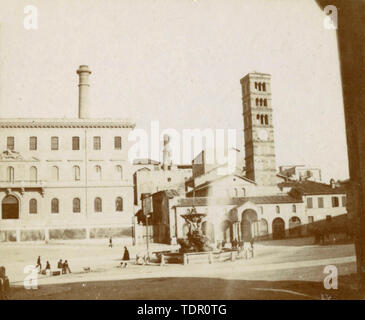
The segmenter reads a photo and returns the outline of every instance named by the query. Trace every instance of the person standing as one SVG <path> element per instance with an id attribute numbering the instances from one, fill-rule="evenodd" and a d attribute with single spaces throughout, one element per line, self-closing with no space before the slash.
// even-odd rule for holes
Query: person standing
<path id="1" fill-rule="evenodd" d="M 62 259 L 61 259 L 58 261 L 57 268 L 61 270 L 59 271 L 62 271 L 63 265 Z"/>
<path id="2" fill-rule="evenodd" d="M 251 237 L 250 244 L 251 244 L 251 248 L 252 258 L 254 258 L 254 239 L 255 238 Z"/>
<path id="3" fill-rule="evenodd" d="M 63 273 L 66 274 L 68 270 L 69 273 L 72 273 L 69 267 L 68 262 L 66 259 L 65 262 L 63 264 Z"/>
<path id="4" fill-rule="evenodd" d="M 109 240 L 109 246 L 111 249 L 113 245 L 112 242 L 112 237 L 110 237 Z"/>
<path id="5" fill-rule="evenodd" d="M 39 271 L 43 270 L 42 269 L 41 261 L 41 257 L 39 256 L 38 256 L 36 268 L 40 267 L 39 268 Z"/>
<path id="6" fill-rule="evenodd" d="M 121 265 L 123 266 L 121 267 L 127 267 L 127 264 L 130 259 L 129 252 L 126 246 L 124 248 L 124 252 Z"/>

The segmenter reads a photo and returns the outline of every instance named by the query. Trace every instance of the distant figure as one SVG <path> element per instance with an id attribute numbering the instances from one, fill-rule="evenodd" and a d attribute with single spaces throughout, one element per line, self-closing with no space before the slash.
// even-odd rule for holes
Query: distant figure
<path id="1" fill-rule="evenodd" d="M 41 258 L 42 257 L 38 256 L 36 268 L 40 267 L 39 268 L 40 272 L 42 269 L 41 260 Z"/>
<path id="2" fill-rule="evenodd" d="M 113 245 L 112 242 L 112 237 L 110 237 L 109 240 L 109 246 L 111 249 Z"/>
<path id="3" fill-rule="evenodd" d="M 232 242 L 232 249 L 237 249 L 238 243 L 238 242 L 235 238 Z"/>
<path id="4" fill-rule="evenodd" d="M 68 270 L 69 273 L 71 273 L 71 271 L 69 267 L 68 262 L 66 259 L 65 262 L 63 264 L 62 274 L 66 274 Z"/>
<path id="5" fill-rule="evenodd" d="M 62 269 L 63 267 L 63 263 L 61 258 L 58 262 L 57 267 L 58 269 Z"/>
<path id="6" fill-rule="evenodd" d="M 252 253 L 252 259 L 254 256 L 254 238 L 252 237 L 250 241 Z"/>
<path id="7" fill-rule="evenodd" d="M 127 267 L 127 264 L 130 259 L 129 252 L 126 246 L 124 248 L 124 252 L 121 265 L 123 267 Z"/>
<path id="8" fill-rule="evenodd" d="M 50 270 L 51 269 L 49 261 L 46 262 L 46 266 L 45 270 Z"/>
<path id="9" fill-rule="evenodd" d="M 8 278 L 6 275 L 6 270 L 4 266 L 0 266 L 0 300 L 7 300 L 8 298 L 8 294 L 10 290 L 10 283 Z"/>

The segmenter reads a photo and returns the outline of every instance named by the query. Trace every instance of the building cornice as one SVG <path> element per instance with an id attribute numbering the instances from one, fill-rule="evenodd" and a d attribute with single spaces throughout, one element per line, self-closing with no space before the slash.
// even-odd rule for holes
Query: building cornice
<path id="1" fill-rule="evenodd" d="M 17 119 L 0 119 L 0 128 L 127 128 L 134 129 L 136 124 L 127 119 L 77 119 L 79 118 L 71 119 L 61 118 L 57 119 L 35 118 L 33 119 L 29 118 L 27 119 L 21 118 Z"/>

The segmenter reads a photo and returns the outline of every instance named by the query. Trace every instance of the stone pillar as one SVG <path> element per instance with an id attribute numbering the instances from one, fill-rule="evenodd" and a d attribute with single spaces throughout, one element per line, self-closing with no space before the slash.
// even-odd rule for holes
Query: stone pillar
<path id="1" fill-rule="evenodd" d="M 238 241 L 242 241 L 242 236 L 241 225 L 241 221 L 238 221 L 237 225 L 238 223 Z"/>
<path id="2" fill-rule="evenodd" d="M 16 229 L 16 242 L 20 242 L 21 240 L 21 233 L 20 229 Z"/>

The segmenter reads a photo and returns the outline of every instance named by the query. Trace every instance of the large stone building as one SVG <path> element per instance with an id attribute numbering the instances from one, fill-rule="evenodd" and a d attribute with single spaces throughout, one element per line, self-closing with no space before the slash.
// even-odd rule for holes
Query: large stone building
<path id="1" fill-rule="evenodd" d="M 88 119 L 89 98 L 88 94 L 90 69 L 86 66 L 81 66 L 77 71 L 79 78 L 79 117 L 74 119 L 0 119 L 0 194 L 0 240 L 20 241 L 27 240 L 72 239 L 97 238 L 111 236 L 125 237 L 126 241 L 132 240 L 133 212 L 133 191 L 132 168 L 128 160 L 128 135 L 135 125 L 130 120 L 104 119 Z"/>

